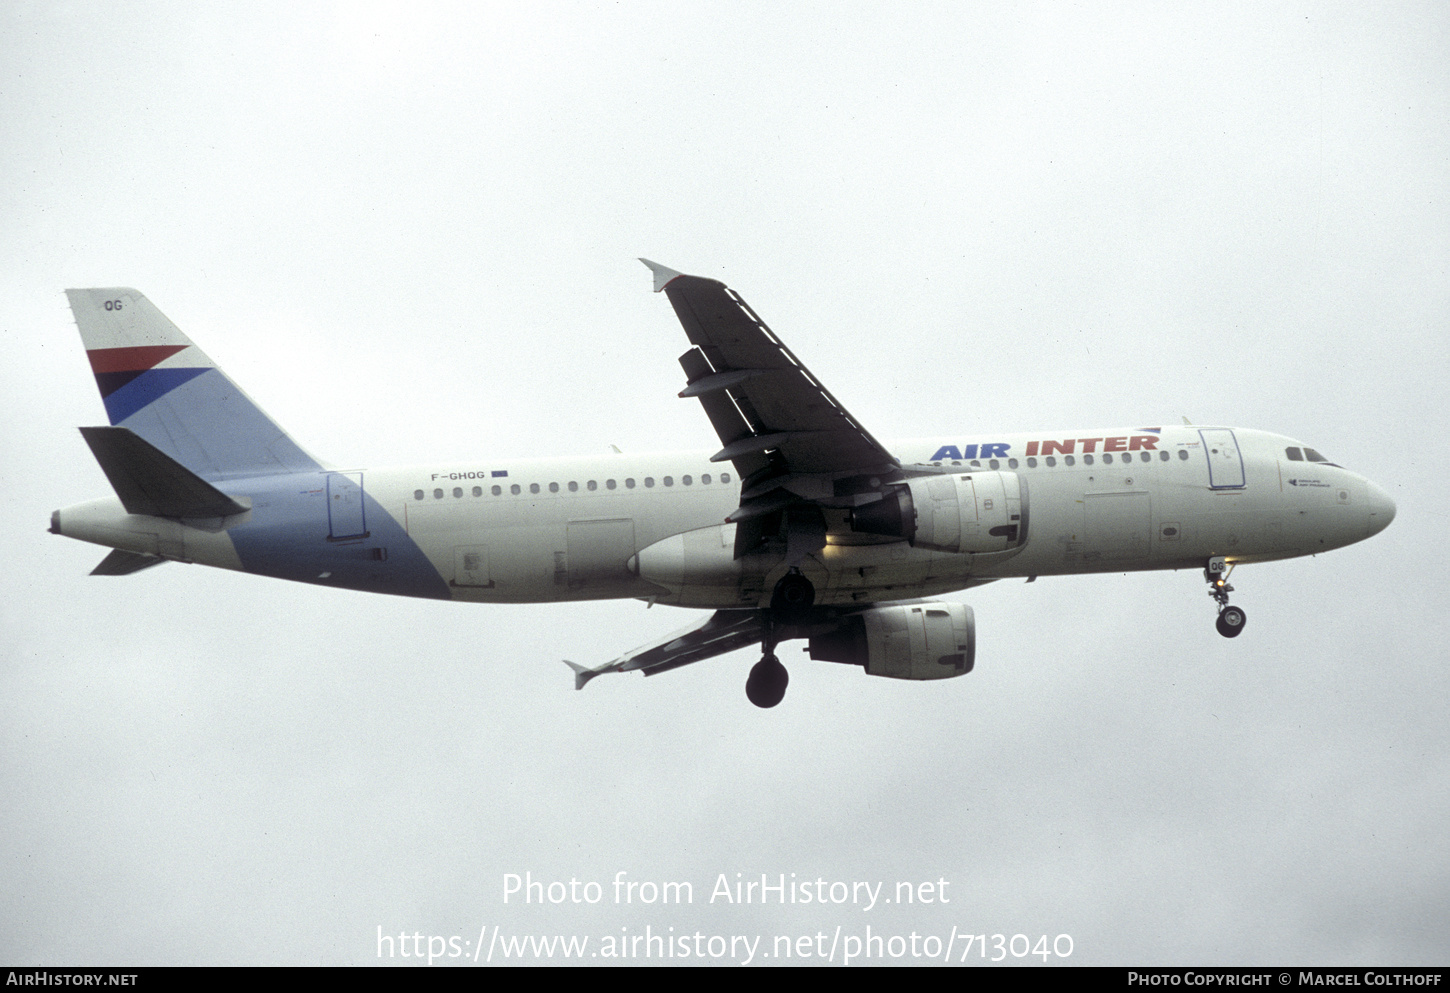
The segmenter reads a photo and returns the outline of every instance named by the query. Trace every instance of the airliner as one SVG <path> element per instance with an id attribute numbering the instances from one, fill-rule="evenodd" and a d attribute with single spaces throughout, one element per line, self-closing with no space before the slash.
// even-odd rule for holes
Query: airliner
<path id="1" fill-rule="evenodd" d="M 688 339 L 681 396 L 698 400 L 720 440 L 717 452 L 529 459 L 494 457 L 398 468 L 329 465 L 305 451 L 142 294 L 129 287 L 66 291 L 110 424 L 79 429 L 116 494 L 53 512 L 50 532 L 112 548 L 92 574 L 123 576 L 168 561 L 203 564 L 328 587 L 480 603 L 527 603 L 629 598 L 710 612 L 686 628 L 593 668 L 569 662 L 578 689 L 602 673 L 637 671 L 650 676 L 757 644 L 763 652 L 745 683 L 750 702 L 773 708 L 785 695 L 789 674 L 775 654 L 782 641 L 804 638 L 810 659 L 860 666 L 869 675 L 921 681 L 964 675 L 975 667 L 975 619 L 971 606 L 941 597 L 1003 578 L 1201 568 L 1225 638 L 1244 631 L 1246 612 L 1229 602 L 1233 567 L 1323 552 L 1366 539 L 1390 525 L 1396 507 L 1383 489 L 1298 440 L 1258 430 L 1182 423 L 1009 433 L 960 433 L 883 445 L 834 398 L 736 292 L 722 283 L 643 260 L 672 305 Z"/>

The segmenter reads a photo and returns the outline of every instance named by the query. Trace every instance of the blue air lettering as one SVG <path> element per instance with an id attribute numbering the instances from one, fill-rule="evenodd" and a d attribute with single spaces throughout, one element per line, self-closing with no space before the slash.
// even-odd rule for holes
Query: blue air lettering
<path id="1" fill-rule="evenodd" d="M 1005 458 L 1010 447 L 1010 443 L 984 443 L 964 445 L 961 449 L 954 445 L 945 445 L 941 447 L 926 461 L 965 460 L 995 458 Z"/>
<path id="2" fill-rule="evenodd" d="M 1146 433 L 1111 437 L 1034 440 L 1026 442 L 1025 449 L 1026 456 L 1105 452 L 1157 451 L 1159 429 L 1141 429 Z M 1010 443 L 980 443 L 961 446 L 943 445 L 927 461 L 933 462 L 999 458 L 1006 458 L 1011 447 Z"/>

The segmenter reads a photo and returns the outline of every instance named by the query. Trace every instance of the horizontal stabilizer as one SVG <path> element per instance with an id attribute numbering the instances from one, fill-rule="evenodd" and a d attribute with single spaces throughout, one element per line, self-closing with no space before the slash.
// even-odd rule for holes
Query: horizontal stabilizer
<path id="1" fill-rule="evenodd" d="M 221 518 L 246 512 L 250 507 L 227 495 L 125 427 L 84 427 L 80 430 L 127 512 L 132 514 L 176 518 Z"/>
<path id="2" fill-rule="evenodd" d="M 116 549 L 104 558 L 91 572 L 91 576 L 113 576 L 128 575 L 161 563 L 167 560 L 159 556 Z"/>

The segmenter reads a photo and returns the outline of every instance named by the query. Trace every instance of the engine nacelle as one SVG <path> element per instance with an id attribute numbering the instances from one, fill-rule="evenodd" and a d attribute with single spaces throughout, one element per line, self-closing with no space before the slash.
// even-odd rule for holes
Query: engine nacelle
<path id="1" fill-rule="evenodd" d="M 860 665 L 871 675 L 917 680 L 948 678 L 970 672 L 974 666 L 975 644 L 974 616 L 970 607 L 957 603 L 934 602 L 877 607 L 847 617 L 837 631 L 809 638 L 808 648 L 811 658 Z"/>
<path id="2" fill-rule="evenodd" d="M 1022 546 L 1027 540 L 1028 510 L 1029 504 L 1026 483 L 1013 471 L 972 471 L 915 478 L 899 485 L 882 500 L 856 509 L 851 517 L 853 530 L 903 538 L 916 547 L 955 553 L 999 552 Z"/>

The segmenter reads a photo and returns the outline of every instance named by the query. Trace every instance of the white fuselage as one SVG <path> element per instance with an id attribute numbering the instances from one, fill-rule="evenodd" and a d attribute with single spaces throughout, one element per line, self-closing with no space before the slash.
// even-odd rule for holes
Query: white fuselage
<path id="1" fill-rule="evenodd" d="M 94 501 L 59 512 L 62 533 L 118 548 L 311 582 L 479 602 L 536 602 L 635 597 L 684 606 L 719 608 L 763 605 L 786 566 L 784 551 L 734 558 L 735 525 L 722 522 L 739 504 L 740 481 L 728 463 L 710 463 L 706 452 L 573 458 L 487 460 L 464 464 L 318 472 L 313 486 L 295 474 L 284 481 L 235 479 L 222 487 L 253 504 L 242 531 L 213 522 L 181 522 L 125 514 L 115 499 Z M 1199 567 L 1212 555 L 1246 563 L 1316 553 L 1364 539 L 1387 525 L 1394 508 L 1380 488 L 1338 465 L 1286 459 L 1294 440 L 1255 430 L 1186 427 L 1155 430 L 1151 441 L 1124 451 L 1142 431 L 1120 430 L 1005 436 L 987 445 L 944 446 L 937 440 L 890 445 L 904 465 L 924 463 L 956 471 L 1015 471 L 1026 490 L 1026 542 L 1007 552 L 963 554 L 926 550 L 903 541 L 851 532 L 845 511 L 828 511 L 828 543 L 798 566 L 816 587 L 818 605 L 847 604 L 935 595 L 1005 577 Z M 408 582 L 387 586 L 388 562 L 400 560 L 400 542 L 411 543 L 446 585 L 447 593 L 422 593 Z M 325 537 L 325 553 L 339 561 L 368 560 L 366 584 L 295 547 L 297 534 Z M 351 534 L 343 522 L 349 482 L 368 497 Z M 1234 459 L 1212 466 L 1216 450 L 1205 438 L 1223 438 Z M 389 532 L 378 527 L 379 511 L 398 525 Z M 949 458 L 980 452 L 991 458 Z"/>
<path id="2" fill-rule="evenodd" d="M 828 512 L 828 543 L 799 564 L 817 590 L 817 604 L 847 604 L 935 595 L 1004 577 L 1199 567 L 1212 555 L 1247 563 L 1316 553 L 1364 539 L 1386 525 L 1394 509 L 1381 489 L 1355 473 L 1328 463 L 1288 460 L 1294 440 L 1255 430 L 1185 427 L 1156 429 L 1148 442 L 1134 429 L 1004 436 L 992 444 L 943 446 L 939 439 L 890 445 L 904 465 L 926 463 L 965 473 L 994 470 L 1016 472 L 1026 492 L 1026 542 L 1007 552 L 956 555 L 850 530 L 845 511 Z M 333 500 L 329 553 L 371 557 L 376 576 L 397 556 L 375 526 L 359 523 L 353 536 L 341 524 L 341 481 L 351 480 L 394 522 L 443 580 L 452 599 L 480 602 L 534 602 L 636 597 L 685 606 L 720 608 L 762 605 L 786 567 L 784 551 L 734 558 L 735 525 L 722 522 L 739 505 L 740 481 L 728 462 L 711 464 L 707 452 L 574 458 L 489 460 L 454 465 L 320 472 L 314 489 L 292 483 L 288 505 L 288 528 L 328 529 L 328 500 Z M 227 530 L 125 515 L 114 500 L 99 500 L 61 512 L 65 533 L 98 543 L 328 585 L 354 585 L 341 570 L 272 567 L 247 549 L 276 544 L 270 539 L 233 544 Z M 253 501 L 252 526 L 265 529 L 276 494 L 235 479 L 223 489 Z M 390 591 L 414 594 L 404 583 Z"/>

